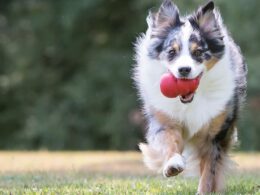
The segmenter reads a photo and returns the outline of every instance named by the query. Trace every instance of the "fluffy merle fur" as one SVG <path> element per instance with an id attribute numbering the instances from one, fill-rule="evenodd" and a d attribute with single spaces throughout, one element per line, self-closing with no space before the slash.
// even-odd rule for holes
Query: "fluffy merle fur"
<path id="1" fill-rule="evenodd" d="M 146 115 L 149 126 L 147 137 L 148 145 L 144 144 L 139 146 L 144 154 L 144 159 L 148 167 L 159 171 L 163 169 L 164 176 L 172 176 L 181 172 L 184 168 L 184 163 L 180 155 L 175 155 L 168 159 L 163 155 L 169 145 L 173 142 L 172 138 L 180 142 L 177 138 L 179 136 L 183 137 L 184 142 L 195 147 L 195 157 L 190 159 L 198 159 L 201 165 L 206 171 L 201 170 L 201 177 L 198 191 L 201 195 L 208 192 L 219 191 L 223 189 L 221 182 L 223 173 L 227 162 L 227 152 L 234 142 L 236 133 L 235 126 L 241 106 L 245 100 L 246 94 L 246 83 L 247 67 L 241 54 L 240 48 L 236 45 L 223 24 L 219 11 L 215 8 L 212 1 L 201 7 L 194 14 L 184 17 L 180 17 L 178 8 L 169 0 L 165 0 L 157 13 L 150 12 L 147 18 L 148 28 L 147 32 L 138 39 L 136 46 L 136 59 L 137 63 L 134 69 L 134 79 L 144 106 L 144 114 Z M 164 63 L 174 64 L 176 59 L 180 57 L 183 44 L 181 40 L 183 35 L 181 30 L 187 23 L 193 28 L 188 40 L 190 46 L 196 44 L 196 51 L 189 50 L 189 54 L 193 60 L 195 65 L 206 64 L 212 64 L 204 72 L 206 78 L 202 77 L 201 88 L 198 89 L 195 100 L 188 105 L 183 105 L 176 99 L 168 100 L 161 96 L 159 90 L 157 89 L 159 81 L 153 81 L 153 77 L 158 77 L 168 70 L 157 69 L 154 73 L 156 66 L 160 66 Z M 212 101 L 217 101 L 216 105 L 221 105 L 221 108 L 213 107 L 203 108 L 203 101 L 204 95 L 211 95 L 211 90 L 219 90 L 218 84 L 225 85 L 221 80 L 223 76 L 232 91 L 220 92 L 223 97 L 228 93 L 228 98 L 221 97 L 215 97 L 219 93 L 212 93 L 214 98 L 211 97 Z M 170 135 L 174 128 L 181 129 L 182 135 Z M 203 113 L 210 109 L 215 109 L 216 111 L 208 113 L 209 117 Z M 172 46 L 175 42 L 178 46 L 177 50 L 172 51 Z M 225 68 L 223 75 L 219 67 Z M 201 109 L 201 120 L 197 113 Z M 212 89 L 202 89 L 207 87 L 212 85 Z M 223 98 L 224 104 L 218 103 Z M 185 146 L 182 152 L 182 148 L 180 154 L 185 152 Z M 148 84 L 151 80 L 156 83 Z M 208 119 L 202 122 L 203 117 Z M 204 102 L 210 106 L 210 102 Z M 222 118 L 221 112 L 225 113 Z M 196 123 L 196 127 L 191 125 Z M 163 137 L 164 134 L 170 136 Z M 197 121 L 191 116 L 196 117 Z M 212 71 L 216 72 L 215 76 Z M 213 59 L 214 63 L 210 63 Z M 201 105 L 196 107 L 196 104 Z"/>

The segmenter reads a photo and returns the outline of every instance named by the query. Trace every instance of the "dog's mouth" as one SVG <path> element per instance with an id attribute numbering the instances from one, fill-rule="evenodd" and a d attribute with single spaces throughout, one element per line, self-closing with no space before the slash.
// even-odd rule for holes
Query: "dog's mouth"
<path id="1" fill-rule="evenodd" d="M 187 103 L 191 103 L 193 100 L 195 93 L 189 93 L 189 94 L 181 96 L 180 97 L 180 101 L 185 104 Z"/>
<path id="2" fill-rule="evenodd" d="M 183 95 L 178 96 L 180 97 L 180 101 L 185 104 L 190 103 L 193 101 L 196 91 L 196 90 L 192 92 L 187 93 L 189 94 Z M 200 73 L 195 79 L 196 80 L 199 82 L 203 74 L 204 73 Z"/>
<path id="3" fill-rule="evenodd" d="M 202 75 L 202 73 L 198 76 L 197 77 L 192 79 L 182 78 L 176 78 L 173 74 L 169 73 L 166 73 L 162 75 L 160 83 L 160 89 L 163 95 L 168 98 L 175 98 L 179 96 L 182 103 L 188 103 L 192 102 L 193 99 L 196 91 L 199 85 L 200 80 Z"/>

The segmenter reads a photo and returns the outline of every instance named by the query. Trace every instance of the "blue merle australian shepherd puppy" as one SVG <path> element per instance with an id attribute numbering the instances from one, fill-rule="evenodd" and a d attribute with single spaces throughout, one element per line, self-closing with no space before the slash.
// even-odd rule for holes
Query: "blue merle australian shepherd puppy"
<path id="1" fill-rule="evenodd" d="M 143 103 L 143 109 L 148 122 L 147 143 L 140 144 L 140 148 L 143 154 L 145 163 L 149 168 L 160 172 L 166 177 L 176 176 L 181 173 L 193 174 L 197 172 L 200 176 L 198 194 L 206 194 L 210 192 L 221 192 L 224 188 L 224 176 L 229 163 L 228 152 L 236 140 L 236 123 L 241 105 L 244 101 L 246 93 L 246 79 L 247 69 L 239 48 L 234 42 L 223 23 L 219 12 L 212 1 L 201 7 L 192 15 L 181 17 L 177 7 L 169 0 L 164 0 L 158 12 L 149 14 L 147 18 L 148 30 L 138 40 L 136 44 L 136 64 L 134 68 L 134 79 L 138 89 L 140 97 Z M 175 98 L 167 98 L 160 91 L 160 77 L 168 71 L 177 78 L 193 79 L 201 75 L 200 83 L 195 93 Z"/>

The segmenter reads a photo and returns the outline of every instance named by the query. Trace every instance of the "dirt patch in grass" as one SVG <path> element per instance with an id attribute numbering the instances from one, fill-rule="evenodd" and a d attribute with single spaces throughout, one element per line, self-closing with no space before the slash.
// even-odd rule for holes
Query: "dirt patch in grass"
<path id="1" fill-rule="evenodd" d="M 144 167 L 141 154 L 137 152 L 54 152 L 42 151 L 40 152 L 0 152 L 0 165 L 2 173 L 12 172 L 16 173 L 23 172 L 55 172 L 70 171 L 96 173 L 102 173 L 124 175 L 150 175 L 155 173 L 152 173 Z M 232 158 L 238 165 L 238 172 L 247 172 L 260 173 L 260 154 L 256 153 L 232 153 Z"/>

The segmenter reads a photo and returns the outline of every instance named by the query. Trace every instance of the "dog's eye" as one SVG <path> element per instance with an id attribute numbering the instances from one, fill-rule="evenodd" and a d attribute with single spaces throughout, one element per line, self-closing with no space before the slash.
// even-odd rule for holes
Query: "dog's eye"
<path id="1" fill-rule="evenodd" d="M 203 51 L 199 49 L 198 49 L 194 51 L 193 54 L 195 57 L 201 57 L 203 53 Z"/>
<path id="2" fill-rule="evenodd" d="M 175 49 L 171 49 L 169 52 L 169 59 L 171 60 L 177 55 L 177 51 Z"/>

